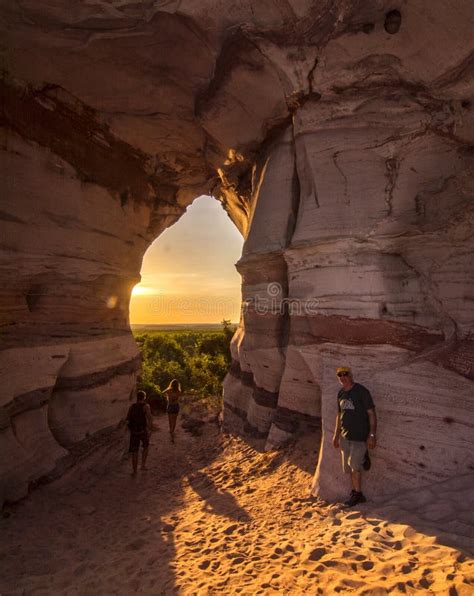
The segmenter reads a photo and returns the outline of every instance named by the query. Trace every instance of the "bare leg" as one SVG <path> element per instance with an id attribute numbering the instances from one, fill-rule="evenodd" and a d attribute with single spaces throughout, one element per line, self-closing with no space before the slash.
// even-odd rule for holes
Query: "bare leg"
<path id="1" fill-rule="evenodd" d="M 351 480 L 353 489 L 358 492 L 362 492 L 361 489 L 361 472 L 351 472 Z"/>
<path id="2" fill-rule="evenodd" d="M 134 477 L 137 473 L 138 459 L 138 452 L 133 452 L 132 455 L 132 463 L 133 473 Z"/>
<path id="3" fill-rule="evenodd" d="M 146 462 L 148 454 L 148 447 L 142 450 L 141 468 L 142 470 L 146 470 Z"/>
<path id="4" fill-rule="evenodd" d="M 171 431 L 174 433 L 176 426 L 177 419 L 178 415 L 177 414 L 173 414 L 171 424 Z"/>
<path id="5" fill-rule="evenodd" d="M 168 415 L 170 432 L 172 437 L 173 439 L 178 415 L 174 413 L 169 413 Z"/>

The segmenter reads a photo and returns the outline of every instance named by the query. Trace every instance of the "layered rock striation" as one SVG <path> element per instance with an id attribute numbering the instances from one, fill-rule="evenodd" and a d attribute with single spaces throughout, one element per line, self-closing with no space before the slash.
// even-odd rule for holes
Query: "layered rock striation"
<path id="1" fill-rule="evenodd" d="M 337 498 L 345 488 L 331 437 L 336 412 L 334 367 L 347 363 L 374 395 L 380 420 L 380 442 L 375 454 L 370 490 L 375 496 L 472 472 L 474 349 L 473 187 L 474 90 L 473 10 L 470 1 L 420 0 L 394 5 L 384 0 L 358 0 L 226 2 L 61 3 L 44 0 L 0 7 L 3 39 L 0 124 L 2 128 L 1 266 L 2 382 L 0 428 L 2 500 L 24 496 L 30 483 L 51 472 L 71 449 L 122 419 L 132 394 L 140 360 L 128 326 L 129 291 L 138 280 L 142 256 L 150 242 L 176 221 L 195 197 L 206 192 L 218 198 L 246 239 L 238 269 L 242 276 L 243 318 L 232 343 L 233 364 L 224 384 L 225 425 L 233 431 L 254 433 L 267 447 L 278 446 L 305 428 L 323 437 L 314 490 L 326 498 Z"/>

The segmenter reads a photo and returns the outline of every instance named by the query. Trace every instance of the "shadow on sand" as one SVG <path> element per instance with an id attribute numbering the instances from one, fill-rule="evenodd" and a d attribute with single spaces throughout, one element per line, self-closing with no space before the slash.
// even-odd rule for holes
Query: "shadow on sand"
<path id="1" fill-rule="evenodd" d="M 175 569 L 176 550 L 174 536 L 183 493 L 183 477 L 205 464 L 199 449 L 194 449 L 196 441 L 181 430 L 178 439 L 185 447 L 178 452 L 166 433 L 164 416 L 158 423 L 158 432 L 152 434 L 146 471 L 139 471 L 137 477 L 132 477 L 128 453 L 128 433 L 124 430 L 121 439 L 90 454 L 58 480 L 35 490 L 27 499 L 9 508 L 8 516 L 0 520 L 0 557 L 4 571 L 0 580 L 0 593 L 28 593 L 37 591 L 47 593 L 65 593 L 71 590 L 86 593 L 133 593 L 138 590 L 147 593 L 174 593 L 180 589 Z M 218 493 L 216 487 L 202 489 L 213 511 L 231 516 L 247 515 L 238 506 L 231 495 Z M 220 451 L 220 437 L 217 428 L 209 427 L 209 433 L 215 433 L 215 450 L 205 452 L 205 463 L 210 464 Z M 205 475 L 197 473 L 196 487 Z"/>
<path id="2" fill-rule="evenodd" d="M 198 471 L 187 477 L 190 485 L 193 489 L 201 498 L 204 502 L 204 510 L 209 513 L 212 513 L 216 515 L 225 516 L 237 521 L 244 521 L 248 522 L 252 519 L 247 512 L 240 506 L 234 496 L 230 493 L 217 488 L 215 484 L 211 478 L 202 472 Z"/>

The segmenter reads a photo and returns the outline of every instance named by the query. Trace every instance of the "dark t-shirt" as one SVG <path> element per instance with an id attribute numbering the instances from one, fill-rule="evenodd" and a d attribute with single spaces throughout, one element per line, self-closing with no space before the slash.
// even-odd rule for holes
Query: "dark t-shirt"
<path id="1" fill-rule="evenodd" d="M 341 434 L 345 439 L 355 441 L 366 441 L 370 430 L 369 422 L 367 410 L 375 408 L 370 392 L 361 384 L 355 383 L 349 391 L 342 389 L 338 392 L 337 401 L 338 399 L 338 410 L 340 414 Z"/>
<path id="2" fill-rule="evenodd" d="M 127 418 L 129 430 L 133 433 L 138 433 L 143 432 L 147 430 L 147 420 L 145 410 L 145 402 L 136 402 L 130 406 Z"/>

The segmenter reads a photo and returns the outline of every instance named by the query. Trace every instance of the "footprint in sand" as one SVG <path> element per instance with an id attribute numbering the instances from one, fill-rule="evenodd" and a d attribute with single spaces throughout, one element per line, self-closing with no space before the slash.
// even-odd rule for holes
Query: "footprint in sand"
<path id="1" fill-rule="evenodd" d="M 312 561 L 317 561 L 321 559 L 327 552 L 328 551 L 324 548 L 320 547 L 313 550 L 309 555 L 308 559 Z"/>
<path id="2" fill-rule="evenodd" d="M 402 545 L 400 541 L 396 541 L 392 542 L 387 540 L 382 540 L 381 543 L 388 547 L 392 548 L 395 550 L 400 550 L 402 549 Z"/>
<path id="3" fill-rule="evenodd" d="M 413 528 L 409 526 L 403 532 L 403 537 L 406 538 L 413 538 L 418 532 Z"/>
<path id="4" fill-rule="evenodd" d="M 360 512 L 355 512 L 350 514 L 349 514 L 345 516 L 346 521 L 347 520 L 350 520 L 357 519 L 362 517 Z"/>
<path id="5" fill-rule="evenodd" d="M 369 551 L 370 550 L 373 553 L 383 553 L 384 551 L 384 549 L 377 547 L 373 546 L 375 547 L 370 547 Z M 361 543 L 356 543 L 360 546 L 361 546 Z"/>
<path id="6" fill-rule="evenodd" d="M 327 560 L 322 563 L 323 566 L 326 567 L 330 568 L 332 567 L 336 567 L 340 565 L 340 562 L 336 560 Z"/>
<path id="7" fill-rule="evenodd" d="M 233 533 L 238 527 L 237 524 L 233 524 L 229 526 L 223 531 L 224 534 L 229 535 Z"/>
<path id="8" fill-rule="evenodd" d="M 344 550 L 343 552 L 342 550 L 342 557 L 345 558 L 349 558 L 354 557 L 355 553 L 352 551 L 348 550 Z"/>
<path id="9" fill-rule="evenodd" d="M 370 561 L 364 561 L 362 564 L 362 568 L 366 571 L 370 571 L 374 567 L 374 563 Z"/>
<path id="10" fill-rule="evenodd" d="M 341 587 L 347 591 L 347 588 L 352 588 L 351 592 L 355 589 L 363 587 L 366 583 L 363 581 L 347 579 L 343 579 L 341 583 L 342 585 Z"/>
<path id="11" fill-rule="evenodd" d="M 143 539 L 138 539 L 126 545 L 126 550 L 128 551 L 132 551 L 139 550 L 144 547 L 147 543 L 147 541 Z"/>
<path id="12" fill-rule="evenodd" d="M 187 547 L 193 546 L 198 543 L 194 541 L 185 540 L 184 543 Z"/>

